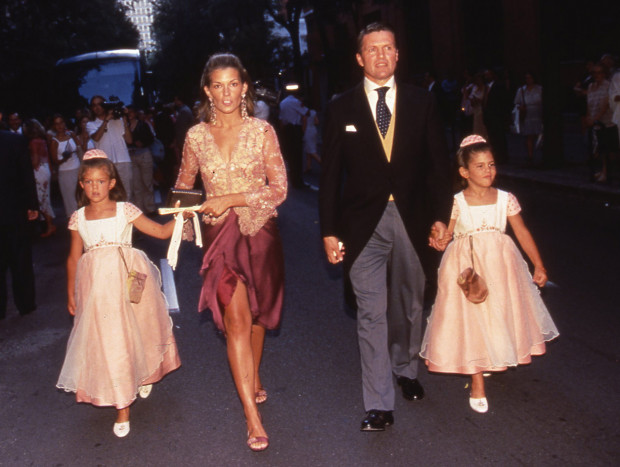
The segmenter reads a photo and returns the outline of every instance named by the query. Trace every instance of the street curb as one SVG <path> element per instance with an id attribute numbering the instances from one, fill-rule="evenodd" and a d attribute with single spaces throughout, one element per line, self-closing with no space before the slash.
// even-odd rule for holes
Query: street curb
<path id="1" fill-rule="evenodd" d="M 566 179 L 560 176 L 554 176 L 544 171 L 537 172 L 508 168 L 499 168 L 497 178 L 500 180 L 505 179 L 512 180 L 516 180 L 534 185 L 544 186 L 602 201 L 620 204 L 620 188 L 612 186 L 599 184 L 588 182 L 580 182 L 573 179 Z"/>

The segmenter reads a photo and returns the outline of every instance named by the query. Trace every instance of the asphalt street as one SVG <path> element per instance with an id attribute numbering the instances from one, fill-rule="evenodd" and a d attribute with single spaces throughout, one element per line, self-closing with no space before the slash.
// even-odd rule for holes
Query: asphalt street
<path id="1" fill-rule="evenodd" d="M 544 298 L 561 334 L 543 357 L 535 358 L 532 364 L 489 377 L 486 386 L 491 410 L 482 416 L 469 409 L 466 377 L 431 374 L 422 368 L 420 378 L 428 394 L 423 401 L 409 402 L 398 396 L 393 427 L 382 433 L 360 433 L 359 424 L 364 415 L 355 322 L 345 311 L 341 270 L 325 263 L 320 243 L 316 191 L 293 191 L 280 210 L 279 223 L 285 247 L 286 271 L 285 313 L 280 331 L 267 337 L 261 376 L 270 396 L 261 410 L 271 445 L 264 453 L 253 453 L 245 446 L 246 430 L 243 415 L 227 365 L 225 343 L 208 316 L 197 313 L 200 252 L 194 245 L 184 243 L 175 275 L 181 312 L 172 314 L 183 367 L 156 384 L 149 399 L 136 401 L 131 410 L 131 434 L 122 440 L 112 434 L 115 410 L 76 403 L 74 395 L 55 389 L 72 321 L 66 310 L 64 265 L 70 240 L 65 228 L 48 239 L 38 239 L 34 246 L 38 309 L 31 315 L 21 318 L 11 303 L 0 328 L 0 466 L 178 465 L 361 466 L 406 465 L 617 465 L 620 461 L 620 383 L 619 360 L 620 208 L 596 199 L 503 179 L 500 185 L 516 194 L 555 286 L 544 289 Z M 156 263 L 164 256 L 168 243 L 139 236 L 134 245 L 145 250 Z"/>

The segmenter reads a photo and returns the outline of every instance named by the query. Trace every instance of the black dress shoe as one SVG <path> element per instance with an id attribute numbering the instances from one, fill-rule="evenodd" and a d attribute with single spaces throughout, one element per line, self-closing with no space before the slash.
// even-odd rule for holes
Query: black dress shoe
<path id="1" fill-rule="evenodd" d="M 394 424 L 393 411 L 370 410 L 362 422 L 361 427 L 361 431 L 385 431 L 385 427 Z"/>
<path id="2" fill-rule="evenodd" d="M 419 383 L 417 379 L 412 379 L 405 377 L 401 376 L 397 378 L 397 382 L 402 388 L 403 397 L 408 400 L 419 400 L 423 399 L 424 395 L 424 390 L 420 383 Z"/>

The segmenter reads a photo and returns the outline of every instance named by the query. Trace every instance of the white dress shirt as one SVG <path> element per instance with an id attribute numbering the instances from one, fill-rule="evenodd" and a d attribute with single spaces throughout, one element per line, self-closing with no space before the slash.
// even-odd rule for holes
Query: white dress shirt
<path id="1" fill-rule="evenodd" d="M 364 79 L 364 88 L 374 120 L 376 121 L 376 107 L 378 100 L 378 93 L 374 90 L 381 87 L 390 87 L 386 94 L 386 104 L 392 115 L 393 115 L 395 106 L 396 90 L 395 79 L 393 75 L 387 83 L 381 86 L 368 79 L 366 76 Z"/>

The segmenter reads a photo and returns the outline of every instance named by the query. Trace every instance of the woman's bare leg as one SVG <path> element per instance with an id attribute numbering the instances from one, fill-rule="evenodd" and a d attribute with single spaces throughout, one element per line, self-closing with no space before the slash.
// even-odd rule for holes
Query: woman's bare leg
<path id="1" fill-rule="evenodd" d="M 251 334 L 251 344 L 254 363 L 254 386 L 255 394 L 259 391 L 264 389 L 261 382 L 260 375 L 260 367 L 264 345 L 265 333 L 265 328 L 259 325 L 253 324 Z M 261 398 L 262 399 L 266 400 L 266 395 Z"/>
<path id="2" fill-rule="evenodd" d="M 239 280 L 231 301 L 224 311 L 224 323 L 226 331 L 228 359 L 233 377 L 244 411 L 250 438 L 255 437 L 268 437 L 262 424 L 255 400 L 255 365 L 252 348 L 252 320 L 246 286 Z M 256 443 L 254 447 L 261 447 L 261 443 Z"/>

